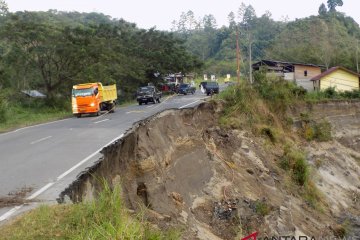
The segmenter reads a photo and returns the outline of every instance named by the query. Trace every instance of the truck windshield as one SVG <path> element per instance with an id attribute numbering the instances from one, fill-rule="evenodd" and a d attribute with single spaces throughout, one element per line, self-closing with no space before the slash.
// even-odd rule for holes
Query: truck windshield
<path id="1" fill-rule="evenodd" d="M 72 90 L 72 94 L 74 97 L 83 96 L 90 96 L 94 94 L 94 89 L 92 88 L 88 88 L 84 89 L 74 89 Z"/>
<path id="2" fill-rule="evenodd" d="M 149 86 L 147 87 L 141 87 L 137 90 L 140 92 L 154 91 L 153 90 L 154 88 Z"/>

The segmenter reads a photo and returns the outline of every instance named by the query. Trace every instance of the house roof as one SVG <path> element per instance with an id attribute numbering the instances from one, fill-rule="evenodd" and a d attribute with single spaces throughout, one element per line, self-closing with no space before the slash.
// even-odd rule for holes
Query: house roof
<path id="1" fill-rule="evenodd" d="M 326 66 L 320 65 L 310 64 L 306 63 L 292 62 L 281 61 L 273 60 L 261 60 L 261 61 L 254 63 L 253 66 L 259 65 L 259 64 L 263 63 L 267 65 L 274 65 L 278 64 L 285 65 L 298 65 L 307 66 L 320 67 L 322 68 Z"/>
<path id="2" fill-rule="evenodd" d="M 360 75 L 354 72 L 343 67 L 337 66 L 338 67 L 333 67 L 322 73 L 316 76 L 309 80 L 314 81 L 319 80 L 328 75 L 338 70 L 342 70 L 349 73 L 357 76 L 360 77 Z"/>

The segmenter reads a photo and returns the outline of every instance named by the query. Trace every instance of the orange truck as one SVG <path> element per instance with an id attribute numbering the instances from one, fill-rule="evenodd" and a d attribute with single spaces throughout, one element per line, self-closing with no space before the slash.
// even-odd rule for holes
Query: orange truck
<path id="1" fill-rule="evenodd" d="M 82 114 L 93 114 L 100 115 L 100 111 L 109 111 L 111 114 L 115 109 L 115 105 L 117 97 L 117 92 L 116 85 L 103 86 L 101 82 L 95 83 L 89 83 L 74 85 L 72 91 L 72 110 L 74 115 L 80 118 Z"/>

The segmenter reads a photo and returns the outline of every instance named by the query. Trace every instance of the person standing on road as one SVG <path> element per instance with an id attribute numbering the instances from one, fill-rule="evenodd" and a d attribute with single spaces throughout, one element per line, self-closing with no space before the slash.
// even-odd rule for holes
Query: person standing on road
<path id="1" fill-rule="evenodd" d="M 201 91 L 204 95 L 205 93 L 205 89 L 202 83 L 201 85 L 200 83 Z"/>

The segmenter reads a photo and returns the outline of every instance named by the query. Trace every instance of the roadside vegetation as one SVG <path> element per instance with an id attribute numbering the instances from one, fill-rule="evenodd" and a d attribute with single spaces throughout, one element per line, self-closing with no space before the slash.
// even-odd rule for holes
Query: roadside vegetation
<path id="1" fill-rule="evenodd" d="M 266 137 L 274 148 L 282 149 L 282 155 L 278 160 L 278 165 L 284 172 L 288 190 L 297 195 L 301 196 L 308 205 L 316 209 L 321 211 L 323 207 L 322 197 L 320 193 L 313 182 L 310 174 L 313 169 L 308 164 L 306 158 L 306 154 L 301 148 L 300 141 L 295 139 L 301 138 L 310 141 L 327 141 L 331 140 L 331 127 L 330 123 L 324 120 L 319 122 L 313 121 L 307 113 L 302 115 L 303 127 L 299 132 L 298 136 L 294 137 L 290 130 L 294 123 L 287 118 L 286 110 L 293 105 L 306 103 L 307 93 L 300 88 L 286 81 L 268 78 L 264 76 L 257 76 L 253 85 L 244 80 L 238 85 L 231 86 L 219 95 L 219 99 L 223 99 L 225 106 L 224 113 L 219 122 L 222 127 L 229 128 L 250 130 L 254 135 Z M 259 212 L 263 215 L 263 206 L 259 206 Z"/>
<path id="2" fill-rule="evenodd" d="M 14 91 L 2 91 L 0 94 L 0 132 L 8 131 L 12 129 L 47 122 L 49 121 L 62 119 L 71 116 L 70 105 L 70 100 L 66 101 L 65 100 L 53 101 L 51 103 L 47 102 L 47 99 L 35 99 Z"/>
<path id="3" fill-rule="evenodd" d="M 89 202 L 67 205 L 67 204 L 52 206 L 44 205 L 32 211 L 27 213 L 10 223 L 2 227 L 0 233 L 0 238 L 6 240 L 27 239 L 31 240 L 52 239 L 70 239 L 77 240 L 90 239 L 94 240 L 121 239 L 129 239 L 168 240 L 179 239 L 181 233 L 176 230 L 170 230 L 166 232 L 162 232 L 143 219 L 143 214 L 131 214 L 128 209 L 124 206 L 119 188 L 111 190 L 106 185 L 103 191 L 96 200 Z"/>

